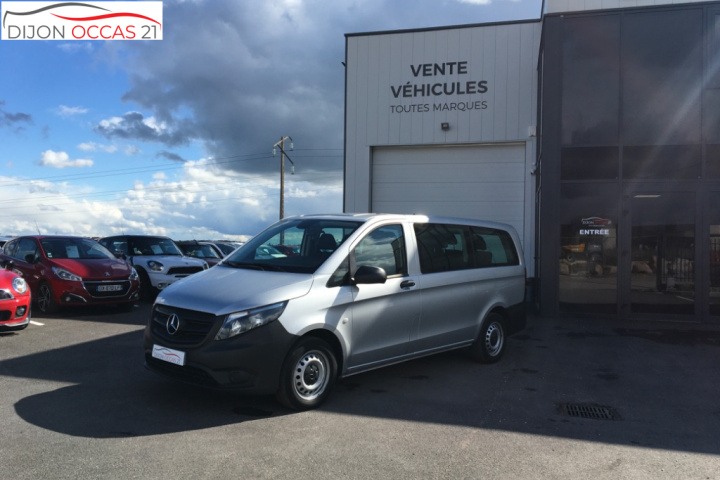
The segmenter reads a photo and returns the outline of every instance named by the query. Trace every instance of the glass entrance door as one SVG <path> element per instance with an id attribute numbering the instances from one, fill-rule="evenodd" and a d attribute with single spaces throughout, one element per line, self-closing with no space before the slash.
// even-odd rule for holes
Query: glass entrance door
<path id="1" fill-rule="evenodd" d="M 629 201 L 630 227 L 629 251 L 624 252 L 625 258 L 629 258 L 629 265 L 624 266 L 630 271 L 629 288 L 629 309 L 631 314 L 657 314 L 694 315 L 696 307 L 696 292 L 694 267 L 696 255 L 696 201 L 694 192 L 643 191 L 633 193 L 625 198 L 625 202 Z"/>
<path id="2" fill-rule="evenodd" d="M 709 214 L 708 214 L 709 228 L 709 312 L 714 321 L 717 321 L 720 316 L 720 193 L 716 192 L 712 192 L 709 196 Z"/>

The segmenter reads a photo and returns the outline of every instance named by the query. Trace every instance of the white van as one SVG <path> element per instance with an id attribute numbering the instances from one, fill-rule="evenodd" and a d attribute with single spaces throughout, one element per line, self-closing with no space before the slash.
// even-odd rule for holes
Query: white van
<path id="1" fill-rule="evenodd" d="M 429 354 L 466 347 L 474 358 L 487 364 L 501 359 L 507 336 L 525 327 L 525 269 L 518 235 L 512 227 L 499 223 L 415 215 L 361 214 L 301 216 L 286 218 L 266 229 L 216 266 L 168 286 L 158 295 L 144 334 L 145 364 L 149 369 L 197 384 L 256 393 L 276 393 L 278 400 L 291 409 L 315 408 L 325 400 L 336 379 Z M 293 245 L 292 254 L 268 254 L 268 247 Z"/>

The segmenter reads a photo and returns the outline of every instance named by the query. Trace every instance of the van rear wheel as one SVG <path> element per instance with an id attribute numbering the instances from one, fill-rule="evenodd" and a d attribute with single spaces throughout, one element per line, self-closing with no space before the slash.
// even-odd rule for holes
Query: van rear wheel
<path id="1" fill-rule="evenodd" d="M 306 410 L 318 407 L 324 402 L 334 384 L 337 373 L 337 361 L 331 348 L 326 342 L 318 338 L 307 337 L 301 340 L 290 352 L 286 358 L 281 371 L 280 384 L 277 394 L 278 401 L 287 407 L 294 410 Z"/>
<path id="2" fill-rule="evenodd" d="M 483 323 L 477 338 L 470 348 L 471 357 L 475 360 L 482 363 L 495 363 L 501 358 L 505 350 L 505 342 L 506 338 L 504 325 L 502 316 L 492 311 L 487 317 Z"/>

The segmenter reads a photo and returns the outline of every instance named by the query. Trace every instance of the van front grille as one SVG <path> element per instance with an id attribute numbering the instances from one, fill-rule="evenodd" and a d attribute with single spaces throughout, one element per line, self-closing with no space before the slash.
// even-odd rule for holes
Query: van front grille
<path id="1" fill-rule="evenodd" d="M 161 339 L 163 344 L 170 347 L 176 346 L 185 347 L 199 345 L 209 336 L 215 334 L 215 326 L 218 322 L 218 316 L 198 311 L 174 308 L 161 305 L 157 305 L 153 308 L 151 320 L 151 331 L 156 338 Z M 173 314 L 177 316 L 177 323 L 174 327 L 169 320 Z"/>

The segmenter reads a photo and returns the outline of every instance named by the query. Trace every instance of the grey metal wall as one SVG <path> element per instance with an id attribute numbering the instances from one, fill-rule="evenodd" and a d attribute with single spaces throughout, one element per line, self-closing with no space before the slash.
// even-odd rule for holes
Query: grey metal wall
<path id="1" fill-rule="evenodd" d="M 520 179 L 526 184 L 527 191 L 525 197 L 531 204 L 534 197 L 534 180 L 531 172 L 535 157 L 535 126 L 537 115 L 537 60 L 541 29 L 540 21 L 493 24 L 435 29 L 367 34 L 351 34 L 346 36 L 346 75 L 345 176 L 344 209 L 349 212 L 368 211 L 371 207 L 371 148 L 380 146 L 475 145 L 524 142 L 526 146 L 526 167 Z M 526 208 L 528 232 L 534 231 L 533 204 Z"/>

